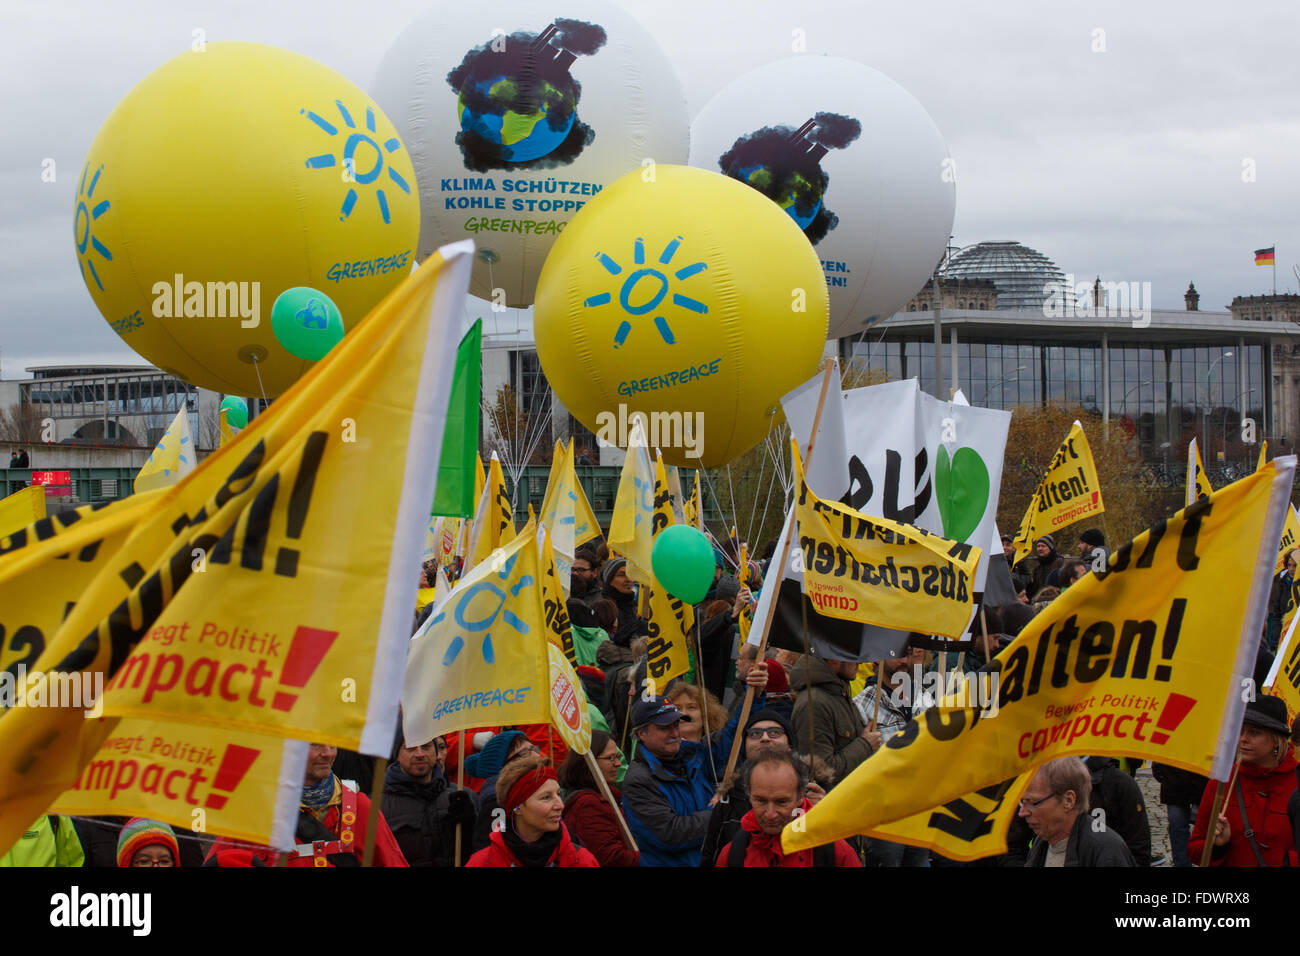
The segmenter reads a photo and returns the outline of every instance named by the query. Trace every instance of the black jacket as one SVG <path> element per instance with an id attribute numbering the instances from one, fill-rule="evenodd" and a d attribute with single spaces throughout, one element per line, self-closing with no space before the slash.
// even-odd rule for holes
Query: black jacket
<path id="1" fill-rule="evenodd" d="M 1174 804 L 1195 807 L 1199 805 L 1207 783 L 1207 778 L 1199 774 L 1179 768 L 1153 762 L 1153 775 L 1160 785 L 1160 802 L 1166 805 Z"/>
<path id="2" fill-rule="evenodd" d="M 1079 813 L 1069 836 L 1065 863 L 1065 867 L 1134 867 L 1135 863 L 1132 855 L 1124 841 L 1117 832 L 1109 827 L 1098 829 L 1093 828 L 1093 819 L 1089 813 Z M 1048 848 L 1048 842 L 1039 838 L 1029 850 L 1026 867 L 1045 867 Z"/>
<path id="3" fill-rule="evenodd" d="M 705 868 L 714 866 L 720 851 L 732 841 L 741 828 L 741 819 L 753 808 L 740 778 L 744 764 L 743 763 L 735 769 L 736 780 L 734 785 L 722 799 L 713 807 L 701 853 L 700 866 Z"/>
<path id="4" fill-rule="evenodd" d="M 612 587 L 604 587 L 602 596 L 614 602 L 618 609 L 618 628 L 609 636 L 617 646 L 626 647 L 638 636 L 649 636 L 647 621 L 637 615 L 637 600 L 634 593 L 623 593 Z"/>
<path id="5" fill-rule="evenodd" d="M 1151 842 L 1149 824 L 1143 796 L 1137 783 L 1131 776 L 1120 768 L 1118 760 L 1102 756 L 1094 756 L 1086 759 L 1086 764 L 1092 776 L 1092 787 L 1089 803 L 1091 817 L 1097 808 L 1103 808 L 1105 825 L 1122 837 L 1133 857 L 1135 866 L 1149 867 L 1151 863 Z"/>
<path id="6" fill-rule="evenodd" d="M 402 771 L 400 765 L 393 763 L 387 767 L 381 810 L 385 819 L 409 865 L 413 867 L 453 866 L 455 840 L 455 823 L 449 814 L 455 789 L 436 769 L 432 780 L 428 784 L 421 783 Z M 463 807 L 465 800 L 469 800 L 469 812 L 462 838 L 462 863 L 466 862 L 471 854 L 473 822 L 473 802 L 468 791 L 459 791 L 466 795 L 455 801 Z"/>

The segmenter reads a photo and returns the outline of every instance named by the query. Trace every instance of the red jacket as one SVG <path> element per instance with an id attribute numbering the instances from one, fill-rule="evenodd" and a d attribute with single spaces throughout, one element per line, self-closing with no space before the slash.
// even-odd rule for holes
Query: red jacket
<path id="1" fill-rule="evenodd" d="M 1292 749 L 1276 768 L 1266 769 L 1242 762 L 1232 793 L 1225 795 L 1223 813 L 1228 819 L 1231 831 L 1227 848 L 1212 850 L 1211 866 L 1257 867 L 1258 863 L 1246 836 L 1238 798 L 1239 791 L 1244 799 L 1247 813 L 1259 852 L 1269 867 L 1296 866 L 1298 862 L 1292 827 L 1286 811 L 1288 800 L 1297 787 L 1296 758 Z M 1210 818 L 1218 785 L 1212 781 L 1206 788 L 1199 807 L 1197 818 L 1188 847 L 1189 856 L 1194 863 L 1199 863 L 1208 833 L 1213 840 L 1214 824 Z"/>
<path id="2" fill-rule="evenodd" d="M 598 790 L 584 789 L 571 794 L 564 810 L 563 818 L 566 826 L 595 858 L 601 867 L 640 867 L 640 854 L 627 846 L 614 810 Z M 610 786 L 616 804 L 621 802 L 620 789 Z"/>
<path id="3" fill-rule="evenodd" d="M 407 863 L 381 812 L 379 813 L 373 865 L 379 867 L 408 867 Z M 353 827 L 354 837 L 351 851 L 359 861 L 363 859 L 371 801 L 365 794 L 357 793 L 357 820 Z M 269 847 L 250 847 L 238 841 L 222 836 L 213 845 L 206 859 L 211 860 L 220 851 L 235 849 L 248 849 L 251 855 L 261 860 L 267 866 L 275 866 L 277 852 Z M 320 822 L 337 838 L 340 832 L 339 820 L 341 812 L 340 805 L 331 805 Z M 291 867 L 311 867 L 316 865 L 311 855 L 287 859 L 285 865 Z"/>
<path id="4" fill-rule="evenodd" d="M 470 867 L 516 867 L 522 866 L 505 845 L 503 833 L 493 830 L 490 845 L 474 854 L 466 865 Z M 599 867 L 596 858 L 584 848 L 574 846 L 562 823 L 560 843 L 546 865 L 564 867 Z"/>
<path id="5" fill-rule="evenodd" d="M 770 836 L 763 832 L 756 819 L 754 812 L 750 810 L 742 817 L 741 827 L 749 836 L 744 862 L 744 867 L 814 867 L 814 850 L 804 850 L 788 855 L 783 852 L 780 841 L 780 835 Z M 834 845 L 836 867 L 861 867 L 862 863 L 858 856 L 844 840 L 837 840 Z M 718 855 L 716 866 L 726 867 L 731 847 L 729 842 Z M 806 798 L 801 806 L 806 814 L 812 805 Z"/>

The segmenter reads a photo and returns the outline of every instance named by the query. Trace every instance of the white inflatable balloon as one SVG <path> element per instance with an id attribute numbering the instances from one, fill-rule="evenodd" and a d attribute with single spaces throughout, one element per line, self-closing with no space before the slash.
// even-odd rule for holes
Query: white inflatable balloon
<path id="1" fill-rule="evenodd" d="M 806 233 L 821 260 L 830 296 L 830 339 L 856 335 L 873 322 L 891 315 L 922 288 L 945 250 L 955 211 L 955 178 L 943 139 L 928 113 L 907 91 L 879 72 L 849 59 L 804 55 L 770 64 L 735 79 L 709 102 L 692 123 L 690 164 L 748 182 L 784 207 Z"/>
<path id="2" fill-rule="evenodd" d="M 421 202 L 420 259 L 447 242 L 469 237 L 479 246 L 470 292 L 497 304 L 518 307 L 531 305 L 539 272 L 551 246 L 577 210 L 605 186 L 631 170 L 652 163 L 686 163 L 689 121 L 683 90 L 671 64 L 650 34 L 620 8 L 601 0 L 506 0 L 489 4 L 440 3 L 402 33 L 381 64 L 371 91 L 406 142 L 414 166 Z"/>

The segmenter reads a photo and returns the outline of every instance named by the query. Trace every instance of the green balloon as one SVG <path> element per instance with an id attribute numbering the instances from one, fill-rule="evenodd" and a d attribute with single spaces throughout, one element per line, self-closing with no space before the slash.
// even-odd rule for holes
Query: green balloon
<path id="1" fill-rule="evenodd" d="M 296 357 L 312 361 L 322 359 L 344 337 L 344 327 L 340 312 L 331 299 L 323 293 L 309 287 L 293 287 L 282 292 L 274 302 L 271 316 L 273 333 L 281 346 Z"/>
<path id="2" fill-rule="evenodd" d="M 247 426 L 248 418 L 248 407 L 245 399 L 235 396 L 227 396 L 222 400 L 220 408 L 227 412 L 227 423 L 232 427 L 241 429 Z"/>
<path id="3" fill-rule="evenodd" d="M 652 569 L 657 580 L 671 595 L 689 604 L 695 604 L 701 601 L 712 585 L 716 565 L 713 548 L 708 538 L 698 530 L 688 525 L 670 525 L 657 535 L 652 550 Z"/>

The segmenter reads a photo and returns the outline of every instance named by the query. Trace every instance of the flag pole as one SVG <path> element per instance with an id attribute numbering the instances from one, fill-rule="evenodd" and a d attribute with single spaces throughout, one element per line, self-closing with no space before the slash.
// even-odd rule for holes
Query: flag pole
<path id="1" fill-rule="evenodd" d="M 373 866 L 373 860 L 382 798 L 388 761 L 382 757 L 376 757 L 374 764 L 374 777 L 370 797 L 370 805 L 362 864 L 364 868 Z"/>
<path id="2" fill-rule="evenodd" d="M 1211 813 L 1208 819 L 1204 845 L 1199 866 L 1203 868 L 1208 867 L 1213 850 L 1218 818 L 1222 811 L 1227 793 L 1224 781 L 1219 781 L 1217 785 Z M 1238 744 L 1233 771 L 1229 778 L 1235 780 L 1236 770 L 1240 763 L 1241 752 Z"/>
<path id="3" fill-rule="evenodd" d="M 831 357 L 823 365 L 823 378 L 818 402 L 813 420 L 810 438 L 807 447 L 806 458 L 810 460 L 815 442 L 835 360 Z M 735 768 L 744 737 L 743 733 L 738 733 L 735 737 L 724 775 L 724 780 L 730 777 Z M 763 661 L 775 606 L 773 611 L 766 616 L 755 659 L 756 663 Z M 792 535 L 787 536 L 777 565 L 779 572 L 774 578 L 774 586 L 779 589 L 789 555 Z M 743 728 L 748 720 L 754 697 L 754 685 L 748 685 L 739 718 L 738 727 Z"/>
<path id="4" fill-rule="evenodd" d="M 590 748 L 582 755 L 597 786 L 613 810 L 620 827 L 623 838 L 629 849 L 639 853 L 639 848 L 614 797 L 593 753 Z"/>
<path id="5" fill-rule="evenodd" d="M 458 743 L 457 776 L 457 790 L 464 790 L 464 763 L 466 758 L 465 747 L 465 736 L 463 728 L 459 733 Z M 463 823 L 458 822 L 455 829 L 454 852 L 454 858 L 453 867 L 461 867 Z"/>

